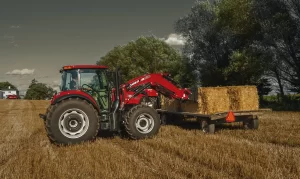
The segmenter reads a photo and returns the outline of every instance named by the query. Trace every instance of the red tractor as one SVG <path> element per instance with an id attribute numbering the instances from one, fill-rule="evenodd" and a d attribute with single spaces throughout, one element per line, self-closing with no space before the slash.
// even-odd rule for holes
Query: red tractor
<path id="1" fill-rule="evenodd" d="M 72 66 L 64 66 L 60 71 L 62 75 L 61 92 L 54 95 L 48 108 L 45 114 L 40 114 L 40 117 L 44 120 L 46 131 L 51 142 L 58 144 L 73 144 L 91 140 L 95 138 L 99 130 L 106 130 L 116 132 L 124 132 L 132 139 L 142 139 L 151 137 L 157 134 L 160 128 L 161 122 L 159 115 L 156 109 L 160 108 L 160 94 L 173 99 L 186 100 L 191 93 L 188 89 L 178 87 L 168 74 L 163 73 L 147 74 L 128 81 L 121 85 L 120 78 L 120 73 L 118 70 L 113 72 L 109 71 L 108 67 L 95 65 L 74 65 Z"/>

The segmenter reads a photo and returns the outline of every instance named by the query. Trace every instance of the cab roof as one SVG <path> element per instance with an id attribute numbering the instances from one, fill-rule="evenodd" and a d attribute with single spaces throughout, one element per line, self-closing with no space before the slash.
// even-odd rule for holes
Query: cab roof
<path id="1" fill-rule="evenodd" d="M 67 66 L 63 66 L 64 71 L 65 70 L 74 69 L 108 69 L 108 68 L 107 66 L 99 65 L 65 65 Z"/>

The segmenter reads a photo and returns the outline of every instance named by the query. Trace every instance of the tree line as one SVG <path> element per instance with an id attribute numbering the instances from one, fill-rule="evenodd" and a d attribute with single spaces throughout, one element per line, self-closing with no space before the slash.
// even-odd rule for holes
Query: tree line
<path id="1" fill-rule="evenodd" d="M 228 0 L 210 1 L 204 0 L 202 1 L 196 1 L 188 14 L 174 22 L 174 31 L 184 37 L 186 41 L 181 53 L 179 53 L 162 41 L 154 37 L 141 37 L 136 40 L 131 42 L 124 46 L 117 46 L 98 61 L 97 64 L 107 65 L 111 67 L 120 67 L 123 72 L 124 78 L 127 79 L 146 73 L 150 73 L 164 71 L 170 72 L 174 77 L 176 81 L 184 87 L 201 86 L 209 86 L 256 85 L 259 91 L 260 96 L 268 94 L 271 90 L 271 87 L 279 93 L 283 100 L 285 95 L 292 92 L 296 93 L 300 93 L 300 0 Z"/>
<path id="2" fill-rule="evenodd" d="M 174 24 L 175 32 L 184 36 L 187 41 L 183 48 L 183 55 L 179 53 L 162 41 L 154 37 L 141 37 L 134 41 L 130 42 L 124 46 L 117 46 L 98 61 L 97 63 L 107 65 L 111 67 L 119 66 L 124 72 L 124 77 L 126 80 L 142 74 L 163 71 L 167 71 L 173 74 L 176 80 L 184 86 L 190 86 L 196 84 L 203 86 L 248 85 L 255 85 L 260 86 L 261 84 L 276 83 L 281 94 L 284 95 L 286 91 L 300 93 L 300 1 L 296 0 L 223 0 L 210 2 L 206 1 L 196 1 L 189 14 L 177 20 Z"/>
<path id="3" fill-rule="evenodd" d="M 28 88 L 24 97 L 24 99 L 31 100 L 44 100 L 51 99 L 52 97 L 56 92 L 52 87 L 48 86 L 46 85 L 48 84 L 38 82 L 36 79 L 33 79 L 30 84 Z M 14 85 L 7 81 L 5 82 L 0 82 L 0 90 L 5 90 L 9 88 L 13 90 L 18 90 L 18 88 Z"/>

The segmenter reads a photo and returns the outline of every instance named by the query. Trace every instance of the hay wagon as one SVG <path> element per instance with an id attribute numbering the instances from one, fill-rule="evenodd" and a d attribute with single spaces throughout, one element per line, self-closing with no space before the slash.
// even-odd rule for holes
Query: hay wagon
<path id="1" fill-rule="evenodd" d="M 190 101 L 183 102 L 176 100 L 172 100 L 162 97 L 161 102 L 161 108 L 157 110 L 160 115 L 163 124 L 169 121 L 179 121 L 186 118 L 193 118 L 197 119 L 200 123 L 200 125 L 203 131 L 209 133 L 215 133 L 215 125 L 219 124 L 241 122 L 243 123 L 244 128 L 249 129 L 258 129 L 259 123 L 258 117 L 262 115 L 264 111 L 269 111 L 269 109 L 259 109 L 259 99 L 257 89 L 255 86 L 225 86 L 223 87 L 204 87 L 198 88 L 193 90 L 193 96 L 189 97 Z"/>
<path id="2" fill-rule="evenodd" d="M 176 121 L 188 118 L 195 118 L 200 124 L 201 130 L 206 133 L 214 133 L 215 131 L 215 125 L 229 123 L 242 122 L 243 124 L 244 129 L 258 129 L 259 125 L 259 116 L 263 114 L 264 111 L 271 111 L 268 109 L 251 110 L 247 111 L 232 111 L 210 114 L 193 113 L 189 112 L 177 112 L 160 109 L 157 109 L 157 110 L 161 117 L 162 124 L 167 124 L 167 121 Z"/>

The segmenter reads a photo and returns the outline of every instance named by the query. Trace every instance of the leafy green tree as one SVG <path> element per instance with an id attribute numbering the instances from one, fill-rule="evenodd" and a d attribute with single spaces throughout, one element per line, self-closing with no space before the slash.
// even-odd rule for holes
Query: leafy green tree
<path id="1" fill-rule="evenodd" d="M 35 78 L 31 81 L 31 85 L 30 83 L 29 88 L 33 87 L 32 86 L 37 84 L 38 82 Z"/>
<path id="2" fill-rule="evenodd" d="M 0 82 L 0 90 L 3 89 L 8 89 L 10 85 L 11 89 L 13 89 L 18 90 L 16 89 L 18 88 L 9 82 L 7 81 L 5 82 Z"/>
<path id="3" fill-rule="evenodd" d="M 180 53 L 163 41 L 152 36 L 148 37 L 141 37 L 134 41 L 132 41 L 127 44 L 123 46 L 117 46 L 109 52 L 96 63 L 99 65 L 104 65 L 108 66 L 112 69 L 120 68 L 122 72 L 122 77 L 124 82 L 144 74 L 150 73 L 154 73 L 165 72 L 170 73 L 173 77 L 178 83 L 183 82 L 184 86 L 188 86 L 194 83 L 192 70 L 190 67 L 181 56 Z"/>
<path id="4" fill-rule="evenodd" d="M 236 38 L 241 38 L 245 41 L 240 41 L 240 43 L 244 43 L 250 40 L 250 44 L 253 37 L 255 37 L 255 33 L 259 30 L 259 25 L 256 20 L 255 18 L 254 5 L 253 7 L 254 0 L 223 0 L 216 4 L 216 9 L 217 17 L 216 22 L 219 27 L 225 30 L 227 27 Z"/>
<path id="5" fill-rule="evenodd" d="M 254 0 L 224 0 L 211 3 L 207 1 L 197 1 L 191 9 L 190 13 L 176 21 L 175 26 L 175 31 L 181 34 L 188 40 L 185 49 L 185 56 L 192 55 L 191 64 L 195 66 L 199 74 L 199 78 L 202 86 L 244 85 L 258 85 L 260 80 L 267 70 L 270 62 L 270 58 L 266 58 L 265 52 L 260 49 L 253 48 L 253 43 L 261 38 L 260 30 L 260 26 L 255 17 Z"/>
<path id="6" fill-rule="evenodd" d="M 233 85 L 247 85 L 245 84 L 253 85 L 257 85 L 261 83 L 261 79 L 263 74 L 265 74 L 266 69 L 268 66 L 270 62 L 268 58 L 267 58 L 264 50 L 263 50 L 259 53 L 258 49 L 254 49 L 248 48 L 247 50 L 239 51 L 234 51 L 230 57 L 230 63 L 227 68 L 226 67 L 224 71 L 225 77 L 230 79 L 230 84 Z"/>
<path id="7" fill-rule="evenodd" d="M 197 83 L 197 75 L 195 71 L 195 69 L 190 62 L 188 58 L 184 57 L 182 57 L 183 59 L 181 63 L 182 63 L 179 69 L 178 68 L 178 72 L 179 80 L 178 78 L 179 83 L 183 88 L 187 88 L 196 87 L 200 84 Z"/>
<path id="8" fill-rule="evenodd" d="M 265 78 L 261 78 L 259 81 L 258 85 L 257 86 L 258 94 L 260 102 L 261 103 L 265 102 L 263 101 L 263 97 L 264 95 L 268 95 L 272 90 L 272 89 L 271 85 L 272 86 L 269 80 L 270 79 Z"/>
<path id="9" fill-rule="evenodd" d="M 52 88 L 43 83 L 39 83 L 36 79 L 33 79 L 28 89 L 24 98 L 24 99 L 33 100 L 44 100 L 49 99 L 57 92 Z"/>
<path id="10" fill-rule="evenodd" d="M 216 9 L 216 5 L 204 2 L 197 2 L 191 9 L 190 13 L 177 21 L 176 20 L 175 27 L 175 31 L 183 35 L 187 40 L 187 42 L 184 48 L 184 55 L 190 58 L 191 66 L 195 67 L 198 72 L 199 78 L 202 86 L 210 86 L 225 85 L 225 79 L 222 74 L 222 70 L 228 62 L 227 57 L 229 55 L 223 45 L 225 41 L 217 30 L 215 22 L 217 16 Z"/>
<path id="11" fill-rule="evenodd" d="M 281 0 L 260 0 L 262 1 L 255 0 L 255 6 L 257 7 L 256 12 L 256 16 L 260 24 L 263 37 L 261 41 L 261 46 L 269 48 L 272 52 L 273 62 L 270 66 L 271 67 L 270 71 L 272 76 L 276 78 L 279 85 L 282 96 L 283 96 L 283 88 L 282 84 L 287 81 L 290 87 L 291 85 L 291 90 L 300 93 L 300 25 L 300 1 L 296 0 L 291 0 L 287 1 Z"/>

